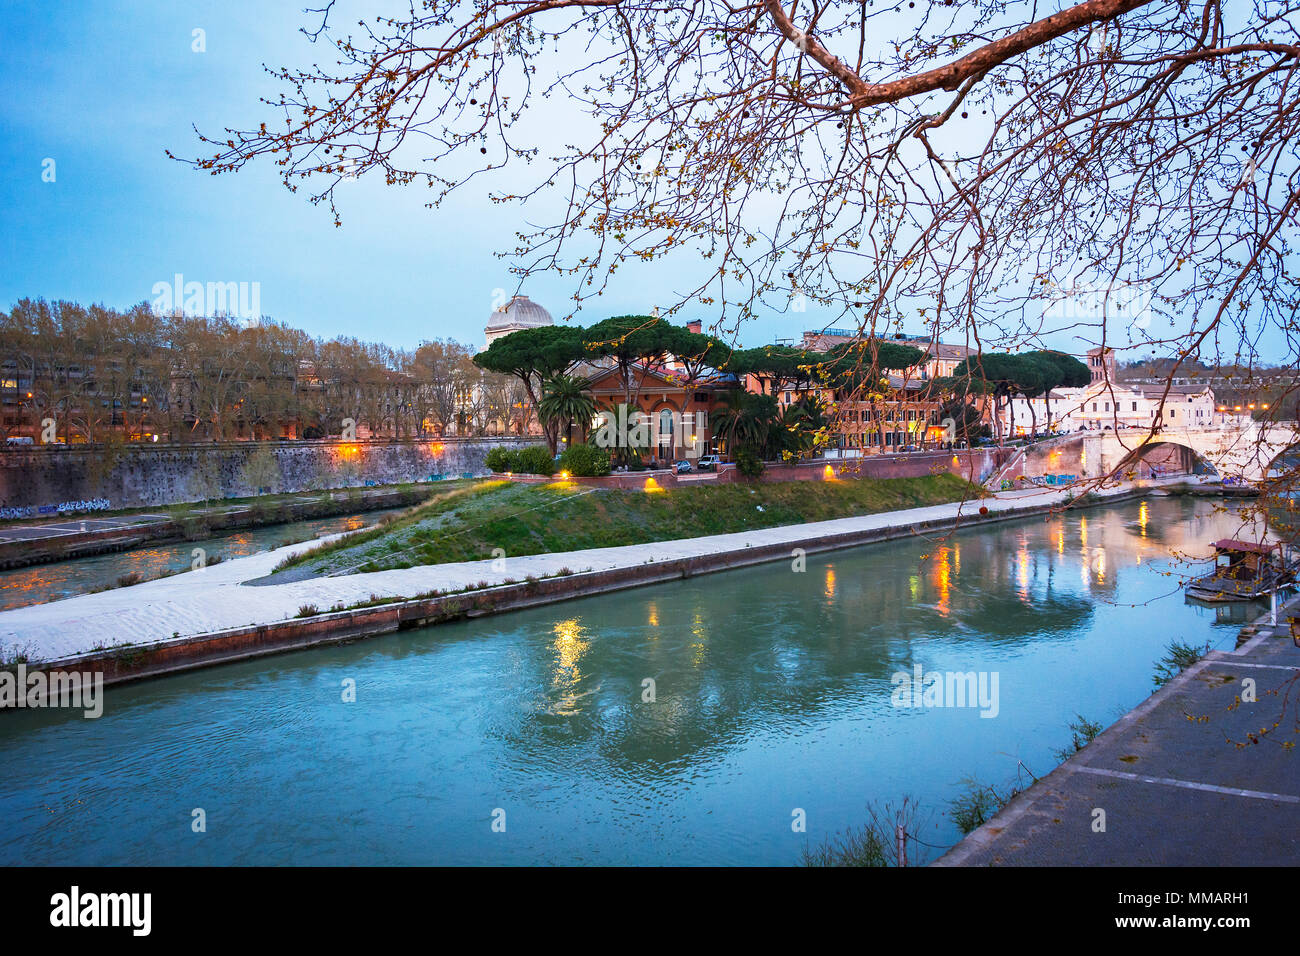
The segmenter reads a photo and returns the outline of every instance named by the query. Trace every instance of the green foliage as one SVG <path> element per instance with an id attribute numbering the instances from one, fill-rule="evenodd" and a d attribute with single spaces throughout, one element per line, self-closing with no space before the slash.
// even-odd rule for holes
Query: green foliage
<path id="1" fill-rule="evenodd" d="M 555 464 L 552 454 L 546 446 L 535 445 L 519 449 L 510 449 L 498 447 L 491 449 L 485 458 L 485 463 L 490 470 L 497 473 L 505 473 L 532 474 L 550 476 L 555 472 Z"/>
<path id="2" fill-rule="evenodd" d="M 882 378 L 889 372 L 912 368 L 924 362 L 927 353 L 913 346 L 869 339 L 859 342 L 849 342 L 835 346 L 826 353 L 825 377 L 839 388 L 852 392 L 877 389 Z"/>
<path id="3" fill-rule="evenodd" d="M 553 455 L 546 446 L 538 445 L 533 445 L 517 450 L 518 471 L 522 473 L 548 476 L 554 474 L 556 469 Z"/>
<path id="4" fill-rule="evenodd" d="M 563 453 L 560 460 L 561 469 L 576 477 L 601 477 L 611 473 L 611 458 L 609 450 L 588 444 L 573 444 Z"/>
<path id="5" fill-rule="evenodd" d="M 1090 721 L 1081 715 L 1076 713 L 1076 720 L 1068 725 L 1072 733 L 1071 746 L 1054 751 L 1061 761 L 1065 761 L 1091 743 L 1104 728 L 1101 724 Z"/>
<path id="6" fill-rule="evenodd" d="M 488 348 L 474 356 L 473 363 L 486 370 L 519 378 L 531 389 L 536 389 L 541 382 L 567 372 L 583 355 L 583 330 L 576 326 L 546 326 L 537 328 L 523 329 L 494 340 Z"/>
<path id="7" fill-rule="evenodd" d="M 485 457 L 486 467 L 491 471 L 497 473 L 506 473 L 514 470 L 515 461 L 513 457 L 514 450 L 499 446 L 490 449 Z"/>
<path id="8" fill-rule="evenodd" d="M 810 383 L 816 376 L 816 370 L 826 359 L 826 354 L 791 346 L 769 345 L 732 352 L 726 370 L 739 375 L 753 374 L 762 376 L 772 380 L 774 392 L 788 385 Z"/>
<path id="9" fill-rule="evenodd" d="M 614 358 L 621 367 L 636 362 L 654 362 L 669 353 L 677 342 L 680 328 L 658 317 L 641 315 L 626 315 L 607 319 L 586 329 L 583 336 L 586 353 L 591 356 Z"/>
<path id="10" fill-rule="evenodd" d="M 1196 647 L 1181 641 L 1174 641 L 1167 646 L 1166 654 L 1156 664 L 1152 682 L 1156 688 L 1162 687 L 1184 670 L 1201 659 L 1211 649 L 1208 640 L 1203 647 Z"/>
<path id="11" fill-rule="evenodd" d="M 780 409 L 774 395 L 752 393 L 744 391 L 733 391 L 726 396 L 723 404 L 713 417 L 712 422 L 715 435 L 724 440 L 734 456 L 742 449 L 749 449 L 757 458 L 774 457 L 779 453 Z"/>
<path id="12" fill-rule="evenodd" d="M 889 480 L 860 479 L 837 482 L 806 482 L 701 484 L 649 494 L 640 489 L 601 489 L 577 496 L 561 484 L 484 482 L 427 503 L 391 526 L 354 532 L 342 541 L 323 545 L 309 555 L 287 560 L 281 569 L 301 565 L 317 573 L 346 569 L 380 570 L 406 562 L 418 565 L 480 559 L 499 546 L 513 556 L 637 544 L 757 529 L 931 505 L 980 496 L 979 489 L 948 473 L 932 476 Z"/>
<path id="13" fill-rule="evenodd" d="M 734 457 L 737 469 L 741 475 L 747 478 L 757 478 L 763 473 L 765 466 L 762 460 L 748 447 L 741 447 Z"/>
<path id="14" fill-rule="evenodd" d="M 824 409 L 816 399 L 806 396 L 786 407 L 781 417 L 776 437 L 781 455 L 786 458 L 804 459 L 813 456 L 817 450 L 827 444 L 829 437 Z"/>
<path id="15" fill-rule="evenodd" d="M 577 376 L 559 375 L 545 381 L 543 388 L 543 396 L 538 405 L 538 414 L 543 423 L 562 429 L 562 433 L 567 433 L 574 422 L 580 423 L 584 429 L 594 419 L 597 405 L 586 391 L 586 382 Z"/>
<path id="16" fill-rule="evenodd" d="M 954 823 L 963 834 L 969 834 L 995 816 L 1020 791 L 1016 789 L 1004 793 L 989 785 L 981 784 L 973 778 L 968 777 L 963 780 L 963 790 L 949 802 L 949 814 Z"/>

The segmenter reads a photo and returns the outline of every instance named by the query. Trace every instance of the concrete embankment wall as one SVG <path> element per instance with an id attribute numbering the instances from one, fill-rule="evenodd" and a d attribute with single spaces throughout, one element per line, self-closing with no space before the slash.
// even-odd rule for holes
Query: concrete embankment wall
<path id="1" fill-rule="evenodd" d="M 227 442 L 203 444 L 131 445 L 114 449 L 97 446 L 49 446 L 0 450 L 0 509 L 31 510 L 31 514 L 7 512 L 6 518 L 44 517 L 57 512 L 58 505 L 99 500 L 101 509 L 155 506 L 190 501 L 245 497 L 268 492 L 291 492 L 421 481 L 433 476 L 486 475 L 485 456 L 493 446 L 515 447 L 536 442 L 513 438 L 478 438 L 429 441 L 385 441 L 344 443 L 325 441 Z M 273 464 L 249 461 L 269 451 Z M 87 509 L 71 508 L 77 514 Z"/>

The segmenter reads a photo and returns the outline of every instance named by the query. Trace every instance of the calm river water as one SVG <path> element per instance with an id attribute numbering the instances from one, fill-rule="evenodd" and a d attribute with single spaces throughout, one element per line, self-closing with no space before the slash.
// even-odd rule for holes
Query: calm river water
<path id="1" fill-rule="evenodd" d="M 866 821 L 868 805 L 913 796 L 928 810 L 922 840 L 945 847 L 959 838 L 944 811 L 966 776 L 997 785 L 1014 780 L 1019 762 L 1040 776 L 1054 767 L 1076 712 L 1108 724 L 1150 694 L 1153 664 L 1175 638 L 1231 649 L 1238 627 L 1183 601 L 1175 552 L 1207 557 L 1209 541 L 1238 532 L 1238 521 L 1205 499 L 1159 498 L 959 533 L 945 540 L 908 539 L 811 558 L 802 574 L 781 563 L 109 689 L 98 721 L 65 711 L 19 711 L 0 715 L 0 862 L 42 864 L 625 864 L 793 864 L 804 845 Z M 998 678 L 997 714 L 986 719 L 973 707 L 893 707 L 891 675 L 917 665 L 928 671 L 983 671 Z M 795 809 L 806 813 L 807 834 L 791 832 Z M 207 832 L 192 832 L 194 810 L 204 810 Z M 643 702 L 647 677 L 654 680 L 655 702 Z M 347 681 L 355 681 L 356 702 L 343 701 Z"/>
<path id="2" fill-rule="evenodd" d="M 4 571 L 0 571 L 0 610 L 43 603 L 85 593 L 116 583 L 120 576 L 136 573 L 147 579 L 157 578 L 163 571 L 179 571 L 191 567 L 193 549 L 202 547 L 209 556 L 240 557 L 311 539 L 318 535 L 354 530 L 377 523 L 383 515 L 404 510 L 393 508 L 358 514 L 300 521 L 227 533 L 203 540 L 167 542 L 125 551 Z"/>

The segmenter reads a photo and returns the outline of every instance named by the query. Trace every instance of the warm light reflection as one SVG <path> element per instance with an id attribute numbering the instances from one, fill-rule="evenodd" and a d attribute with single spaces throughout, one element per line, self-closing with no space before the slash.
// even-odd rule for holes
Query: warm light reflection
<path id="1" fill-rule="evenodd" d="M 940 616 L 947 617 L 950 609 L 951 572 L 950 557 L 951 553 L 950 549 L 945 546 L 940 548 L 934 562 L 934 584 L 937 593 L 936 608 Z"/>
<path id="2" fill-rule="evenodd" d="M 836 577 L 833 567 L 827 566 L 826 570 L 824 590 L 825 596 L 828 601 L 834 599 L 836 587 Z"/>
<path id="3" fill-rule="evenodd" d="M 1065 549 L 1065 534 L 1063 529 L 1057 532 L 1057 550 L 1059 555 L 1064 555 Z"/>
<path id="4" fill-rule="evenodd" d="M 1139 507 L 1138 516 L 1138 522 L 1140 529 L 1141 537 L 1147 537 L 1148 513 L 1148 505 L 1146 501 L 1142 501 Z"/>
<path id="5" fill-rule="evenodd" d="M 553 676 L 553 686 L 564 692 L 556 704 L 556 713 L 570 713 L 577 699 L 575 689 L 583 678 L 577 664 L 591 643 L 584 638 L 580 619 L 576 617 L 558 622 L 553 627 L 555 638 L 553 645 L 556 656 L 555 670 Z"/>
<path id="6" fill-rule="evenodd" d="M 692 662 L 696 667 L 703 663 L 707 645 L 708 635 L 701 614 L 697 611 L 693 617 L 691 630 L 692 636 L 696 638 L 695 642 L 691 645 L 693 653 Z"/>
<path id="7" fill-rule="evenodd" d="M 648 624 L 652 627 L 659 627 L 659 619 L 657 606 L 654 602 L 650 602 L 648 608 Z"/>
<path id="8" fill-rule="evenodd" d="M 1023 601 L 1028 602 L 1029 598 L 1030 557 L 1026 542 L 1022 539 L 1020 547 L 1017 552 L 1017 577 L 1019 588 L 1019 595 Z"/>

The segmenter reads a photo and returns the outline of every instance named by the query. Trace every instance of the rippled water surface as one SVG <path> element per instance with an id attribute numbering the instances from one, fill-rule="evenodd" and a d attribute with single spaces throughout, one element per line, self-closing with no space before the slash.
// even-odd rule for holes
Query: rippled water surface
<path id="1" fill-rule="evenodd" d="M 188 674 L 107 690 L 104 717 L 93 721 L 65 711 L 20 711 L 0 716 L 0 860 L 7 863 L 415 864 L 420 863 L 794 864 L 803 845 L 865 821 L 868 803 L 913 796 L 931 810 L 922 838 L 939 847 L 959 838 L 943 811 L 967 775 L 992 784 L 1012 780 L 1019 761 L 1040 776 L 1052 768 L 1076 712 L 1108 724 L 1150 693 L 1153 665 L 1174 638 L 1230 649 L 1239 626 L 1183 602 L 1174 552 L 1207 556 L 1209 541 L 1238 531 L 1238 521 L 1204 499 L 1156 498 L 1056 517 L 1001 524 L 937 540 L 910 539 L 809 558 L 802 574 L 781 563 Z M 899 708 L 891 705 L 892 673 L 925 669 L 998 674 L 998 715 L 983 719 L 978 708 Z M 794 809 L 806 812 L 808 834 L 791 832 Z M 194 808 L 206 811 L 207 832 L 191 832 Z M 494 811 L 504 811 L 505 832 L 493 832 Z M 347 681 L 355 681 L 356 702 L 342 701 Z M 643 702 L 647 678 L 654 680 L 655 702 Z"/>

